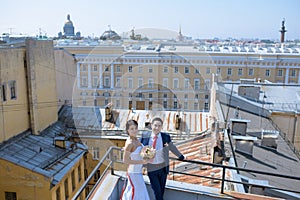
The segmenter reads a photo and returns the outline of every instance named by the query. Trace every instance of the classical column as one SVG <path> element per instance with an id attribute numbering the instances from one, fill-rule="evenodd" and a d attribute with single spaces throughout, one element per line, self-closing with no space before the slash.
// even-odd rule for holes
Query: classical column
<path id="1" fill-rule="evenodd" d="M 111 89 L 115 88 L 114 87 L 114 67 L 112 63 L 110 67 L 111 69 Z"/>
<path id="2" fill-rule="evenodd" d="M 79 89 L 81 85 L 80 72 L 80 64 L 82 63 L 77 62 L 77 86 Z"/>
<path id="3" fill-rule="evenodd" d="M 99 63 L 99 85 L 100 89 L 103 89 L 103 68 L 101 63 Z"/>
<path id="4" fill-rule="evenodd" d="M 88 64 L 88 88 L 92 88 L 91 74 L 91 64 Z"/>
<path id="5" fill-rule="evenodd" d="M 288 84 L 289 80 L 289 68 L 286 68 L 285 80 L 285 84 Z"/>

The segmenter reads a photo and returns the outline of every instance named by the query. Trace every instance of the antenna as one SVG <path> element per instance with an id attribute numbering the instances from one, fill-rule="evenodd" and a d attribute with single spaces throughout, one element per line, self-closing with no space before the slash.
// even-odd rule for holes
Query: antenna
<path id="1" fill-rule="evenodd" d="M 11 35 L 12 34 L 12 30 L 16 28 L 9 27 L 8 30 L 9 28 L 9 34 Z"/>

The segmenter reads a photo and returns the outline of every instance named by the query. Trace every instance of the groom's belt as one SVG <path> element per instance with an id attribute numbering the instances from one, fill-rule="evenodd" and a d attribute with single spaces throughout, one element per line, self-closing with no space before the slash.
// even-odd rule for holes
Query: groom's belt
<path id="1" fill-rule="evenodd" d="M 148 163 L 150 164 L 147 164 L 151 167 L 160 168 L 162 168 L 166 166 L 166 164 L 164 161 L 163 163 L 155 164 Z"/>

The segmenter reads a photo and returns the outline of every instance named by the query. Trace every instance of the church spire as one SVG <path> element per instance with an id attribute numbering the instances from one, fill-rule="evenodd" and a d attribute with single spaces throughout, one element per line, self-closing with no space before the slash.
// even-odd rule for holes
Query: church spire
<path id="1" fill-rule="evenodd" d="M 181 24 L 179 27 L 178 40 L 179 41 L 183 41 L 183 36 L 181 30 Z"/>

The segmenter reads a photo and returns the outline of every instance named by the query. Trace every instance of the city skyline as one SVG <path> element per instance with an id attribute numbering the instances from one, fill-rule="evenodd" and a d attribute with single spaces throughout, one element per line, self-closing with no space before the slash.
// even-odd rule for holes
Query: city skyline
<path id="1" fill-rule="evenodd" d="M 6 33 L 30 35 L 38 35 L 40 32 L 49 37 L 53 37 L 57 36 L 58 32 L 63 32 L 63 27 L 69 13 L 75 28 L 75 33 L 80 31 L 82 36 L 100 37 L 102 33 L 110 28 L 122 36 L 122 32 L 128 32 L 132 29 L 157 29 L 173 31 L 178 33 L 180 28 L 183 35 L 196 39 L 219 38 L 256 39 L 254 38 L 279 40 L 282 20 L 285 19 L 286 33 L 286 40 L 300 39 L 300 28 L 298 20 L 300 18 L 300 14 L 297 10 L 300 6 L 300 1 L 294 0 L 270 0 L 258 1 L 260 0 L 246 1 L 231 0 L 225 1 L 218 0 L 206 1 L 201 1 L 191 0 L 186 2 L 169 0 L 163 1 L 154 0 L 149 2 L 143 0 L 137 1 L 136 0 L 128 1 L 115 0 L 113 4 L 107 1 L 90 0 L 83 3 L 77 0 L 69 1 L 57 1 L 57 0 L 37 2 L 32 0 L 26 1 L 15 0 L 11 1 L 6 1 L 1 4 L 2 10 L 0 16 L 0 34 Z"/>

